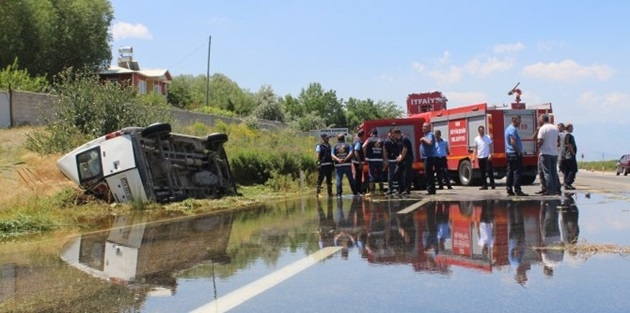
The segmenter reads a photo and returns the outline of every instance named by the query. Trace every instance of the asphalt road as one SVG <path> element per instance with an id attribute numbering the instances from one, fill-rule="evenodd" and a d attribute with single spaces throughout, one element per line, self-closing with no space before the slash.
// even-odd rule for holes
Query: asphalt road
<path id="1" fill-rule="evenodd" d="M 616 176 L 614 172 L 601 172 L 579 171 L 573 186 L 577 188 L 572 193 L 604 193 L 630 197 L 630 176 Z M 433 198 L 441 200 L 474 200 L 504 198 L 508 197 L 506 192 L 505 183 L 505 179 L 496 180 L 496 190 L 479 190 L 479 186 L 470 186 L 470 187 L 454 185 L 452 190 L 437 190 L 437 195 L 433 196 L 426 196 L 426 191 L 422 190 L 418 191 L 413 191 L 410 197 Z M 540 184 L 538 178 L 532 185 L 522 186 L 522 190 L 526 193 L 530 195 L 529 198 L 549 198 L 549 196 L 543 196 L 535 195 L 535 192 L 540 191 Z"/>

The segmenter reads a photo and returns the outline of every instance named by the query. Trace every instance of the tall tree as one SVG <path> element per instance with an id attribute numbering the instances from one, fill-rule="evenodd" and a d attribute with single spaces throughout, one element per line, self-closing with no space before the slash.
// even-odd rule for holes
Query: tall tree
<path id="1" fill-rule="evenodd" d="M 263 85 L 260 89 L 255 95 L 255 98 L 257 105 L 253 112 L 254 116 L 260 119 L 272 120 L 277 121 L 284 122 L 285 116 L 283 108 L 273 90 L 270 85 Z"/>
<path id="2" fill-rule="evenodd" d="M 344 108 L 341 100 L 338 99 L 334 90 L 325 91 L 320 83 L 311 83 L 307 89 L 303 89 L 298 97 L 299 102 L 303 108 L 303 112 L 306 113 L 314 112 L 323 118 L 327 126 L 342 127 L 347 126 L 346 121 Z"/>
<path id="3" fill-rule="evenodd" d="M 88 68 L 93 70 L 107 66 L 111 60 L 111 50 L 109 44 L 111 37 L 108 31 L 113 19 L 113 10 L 108 0 L 2 0 L 0 7 L 0 47 L 0 67 L 4 67 L 13 63 L 16 56 L 20 66 L 27 69 L 33 75 L 46 76 L 50 79 L 65 68 Z"/>
<path id="4" fill-rule="evenodd" d="M 240 88 L 238 84 L 223 74 L 214 74 L 210 81 L 210 105 L 218 107 L 224 110 L 232 111 L 241 116 L 247 116 L 252 112 L 256 104 L 253 95 L 247 91 Z"/>
<path id="5" fill-rule="evenodd" d="M 394 102 L 390 101 L 388 102 L 380 100 L 375 103 L 372 99 L 362 100 L 351 98 L 346 102 L 346 118 L 348 123 L 348 127 L 354 128 L 364 121 L 369 120 L 380 119 L 397 118 L 402 117 L 404 112 Z"/>

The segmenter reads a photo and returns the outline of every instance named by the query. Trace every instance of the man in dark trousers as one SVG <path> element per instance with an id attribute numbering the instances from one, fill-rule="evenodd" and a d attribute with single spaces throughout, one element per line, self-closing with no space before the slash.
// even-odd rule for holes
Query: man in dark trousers
<path id="1" fill-rule="evenodd" d="M 436 142 L 435 137 L 431 129 L 431 124 L 425 122 L 422 128 L 424 135 L 420 140 L 420 154 L 424 162 L 424 167 L 426 178 L 426 189 L 428 195 L 432 195 L 436 194 L 435 181 L 435 177 L 434 170 L 435 172 L 436 150 Z"/>
<path id="2" fill-rule="evenodd" d="M 364 130 L 360 130 L 354 139 L 353 146 L 353 151 L 354 157 L 352 162 L 354 169 L 355 190 L 360 194 L 364 194 L 363 182 L 364 166 L 366 161 L 365 156 L 363 149 L 363 143 L 362 138 L 364 135 Z"/>
<path id="3" fill-rule="evenodd" d="M 396 175 L 398 179 L 399 183 L 399 194 L 410 194 L 413 172 L 412 168 L 413 156 L 413 149 L 411 141 L 407 137 L 403 136 L 400 129 L 396 128 L 394 131 L 394 135 L 397 137 L 397 141 L 399 145 L 400 153 L 396 160 L 397 164 L 396 168 L 398 173 Z"/>
<path id="4" fill-rule="evenodd" d="M 395 176 L 397 159 L 400 154 L 400 150 L 397 141 L 397 139 L 393 133 L 394 128 L 390 129 L 388 140 L 387 138 L 384 144 L 384 161 L 383 168 L 387 170 L 388 186 L 388 190 L 387 194 L 395 194 L 394 186 L 394 182 L 397 182 L 400 191 L 400 183 Z"/>
<path id="5" fill-rule="evenodd" d="M 321 141 L 317 144 L 316 149 L 316 155 L 318 168 L 317 189 L 317 196 L 320 197 L 321 195 L 321 189 L 324 179 L 326 180 L 328 196 L 331 197 L 332 195 L 332 175 L 334 168 L 333 162 L 331 154 L 331 147 L 329 143 L 329 138 L 327 134 L 321 134 Z"/>
<path id="6" fill-rule="evenodd" d="M 353 156 L 352 146 L 345 142 L 345 134 L 340 134 L 337 136 L 338 142 L 334 146 L 332 150 L 332 158 L 334 163 L 336 175 L 336 187 L 337 191 L 336 196 L 340 197 L 343 194 L 342 189 L 342 182 L 343 176 L 346 176 L 353 194 L 358 196 L 358 192 L 356 190 L 356 185 L 352 173 L 351 164 Z"/>
<path id="7" fill-rule="evenodd" d="M 368 163 L 369 180 L 368 189 L 368 193 L 376 193 L 375 185 L 377 181 L 379 185 L 379 191 L 383 193 L 383 155 L 384 151 L 383 146 L 383 141 L 378 136 L 378 132 L 376 128 L 371 130 L 371 136 L 367 139 L 363 145 L 363 149 L 366 160 Z"/>

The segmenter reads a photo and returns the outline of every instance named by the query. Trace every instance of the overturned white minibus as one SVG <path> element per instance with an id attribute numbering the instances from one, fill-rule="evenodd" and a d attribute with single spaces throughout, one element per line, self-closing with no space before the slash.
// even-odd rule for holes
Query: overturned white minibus
<path id="1" fill-rule="evenodd" d="M 171 124 L 159 123 L 144 127 L 128 127 L 95 139 L 77 148 L 56 161 L 58 169 L 67 177 L 89 193 L 104 200 L 121 202 L 136 201 L 168 202 L 179 201 L 189 198 L 217 198 L 227 195 L 237 195 L 236 185 L 233 180 L 227 157 L 223 145 L 228 139 L 227 134 L 217 133 L 202 137 L 171 133 Z"/>

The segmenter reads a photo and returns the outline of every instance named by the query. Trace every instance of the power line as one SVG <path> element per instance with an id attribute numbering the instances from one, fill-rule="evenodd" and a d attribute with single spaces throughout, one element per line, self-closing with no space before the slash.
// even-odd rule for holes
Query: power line
<path id="1" fill-rule="evenodd" d="M 202 48 L 206 46 L 206 43 L 203 43 L 198 46 L 190 53 L 183 58 L 179 60 L 173 64 L 168 67 L 168 69 L 171 69 L 177 65 L 188 59 Z"/>

